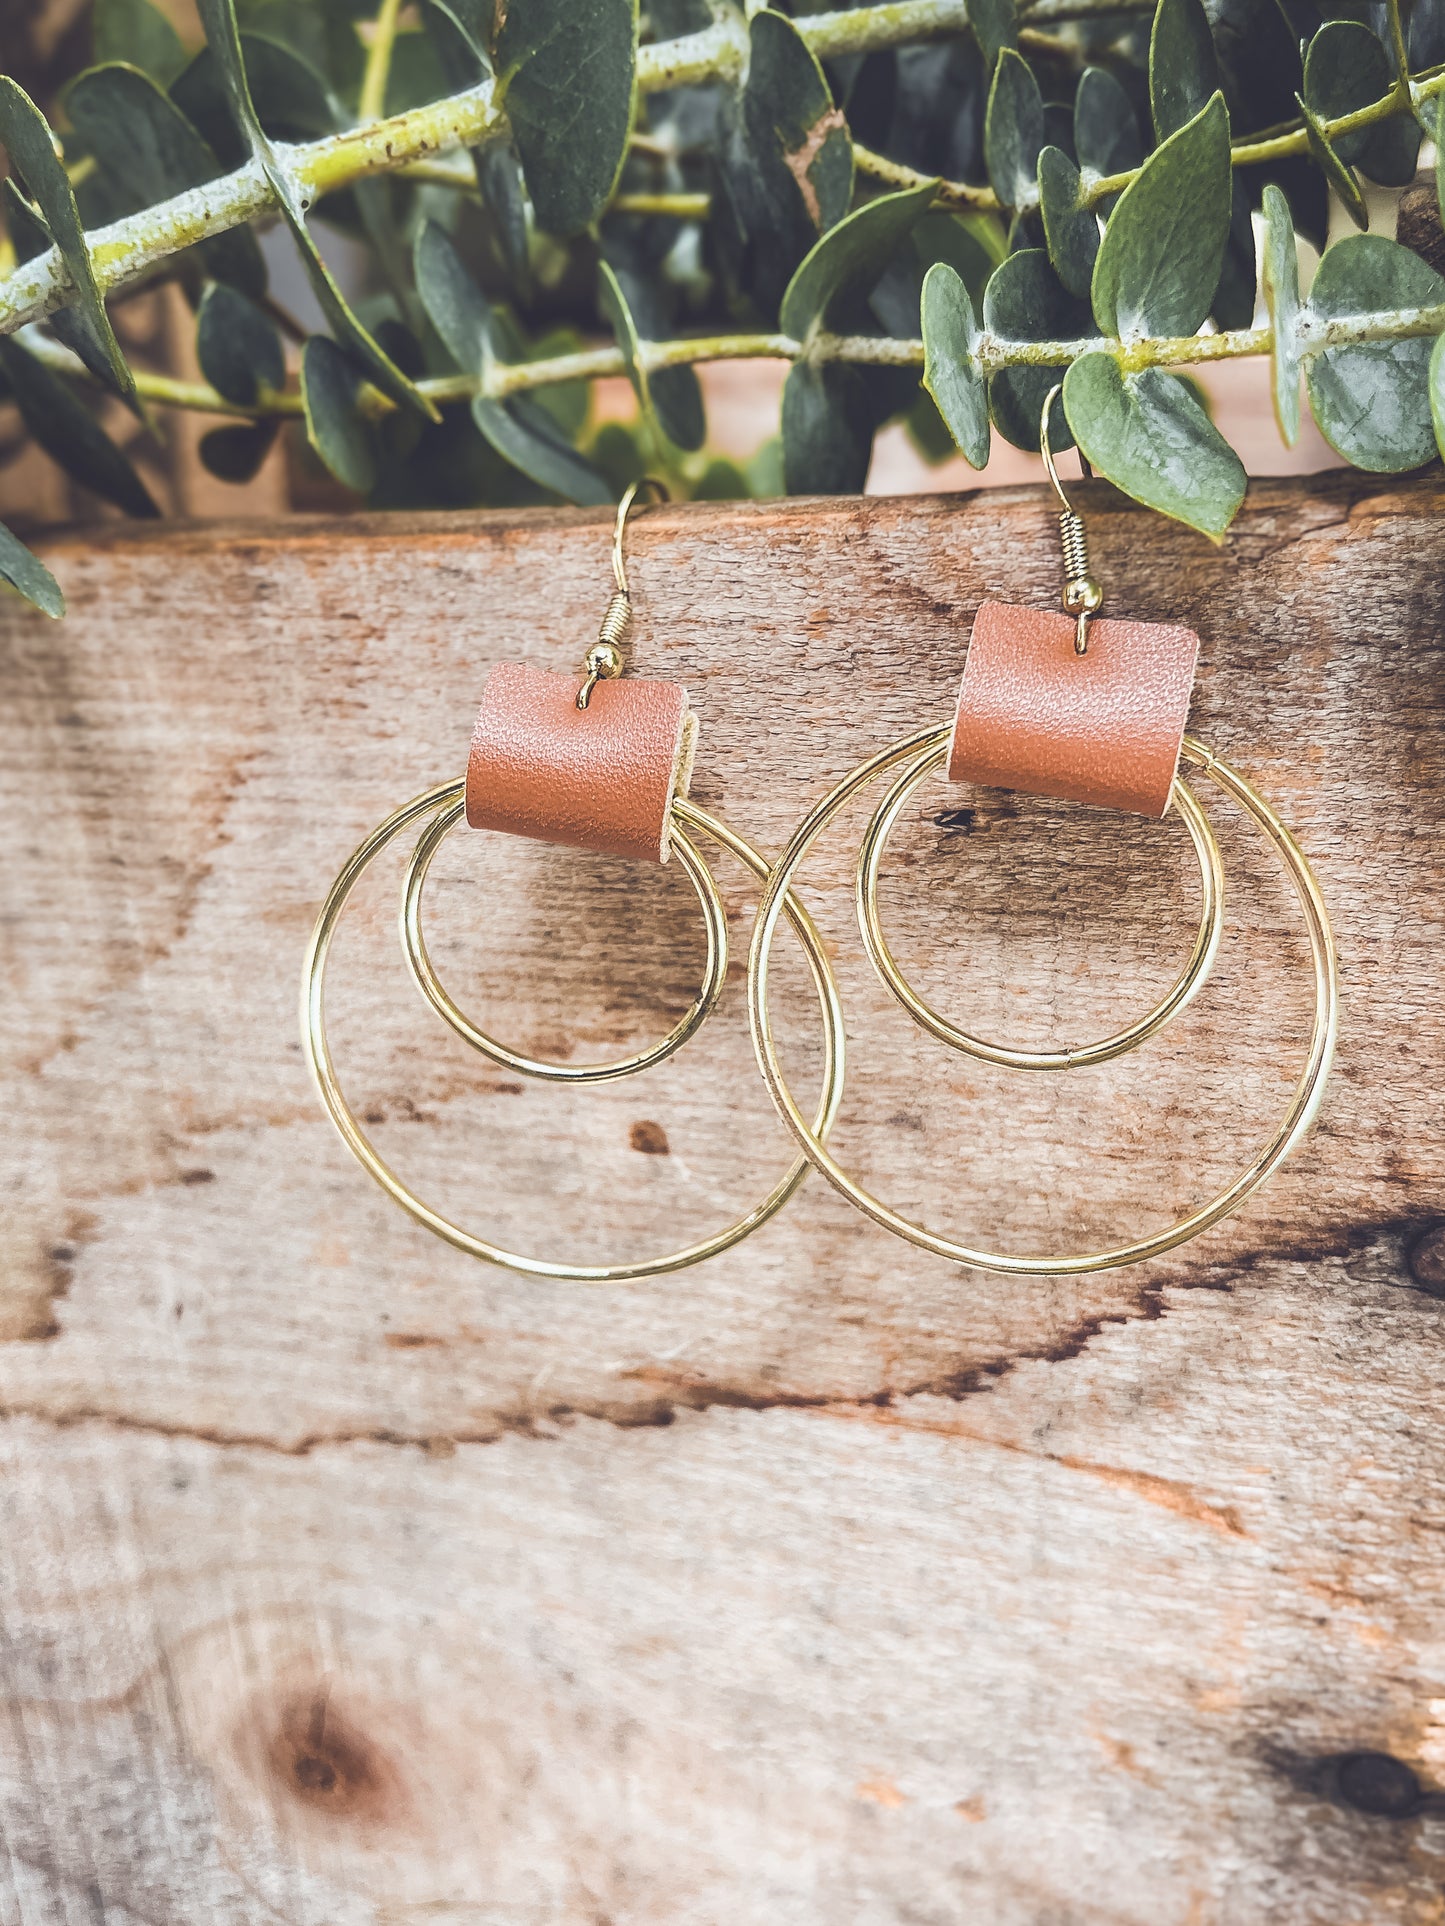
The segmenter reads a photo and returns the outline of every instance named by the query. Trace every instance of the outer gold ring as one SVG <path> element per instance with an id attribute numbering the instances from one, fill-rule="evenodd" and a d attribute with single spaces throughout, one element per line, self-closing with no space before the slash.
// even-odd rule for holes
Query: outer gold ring
<path id="1" fill-rule="evenodd" d="M 1105 1251 L 1032 1257 L 981 1250 L 940 1235 L 900 1215 L 871 1194 L 838 1164 L 821 1138 L 803 1118 L 780 1067 L 772 1035 L 768 1001 L 769 962 L 779 915 L 794 876 L 820 834 L 854 795 L 877 776 L 916 755 L 938 738 L 930 729 L 883 750 L 844 778 L 800 823 L 773 870 L 759 906 L 749 958 L 749 1012 L 756 1056 L 778 1110 L 805 1154 L 833 1187 L 874 1221 L 913 1244 L 970 1267 L 1014 1274 L 1080 1275 L 1141 1261 L 1173 1249 L 1234 1211 L 1271 1174 L 1307 1132 L 1319 1106 L 1335 1043 L 1338 1021 L 1337 957 L 1326 908 L 1303 852 L 1270 807 L 1241 775 L 1190 737 L 1183 740 L 1183 760 L 1207 773 L 1248 812 L 1280 853 L 1303 912 L 1311 950 L 1315 1010 L 1306 1061 L 1282 1123 L 1246 1169 L 1230 1185 L 1185 1218 L 1146 1237 Z"/>
<path id="2" fill-rule="evenodd" d="M 952 727 L 942 729 L 900 772 L 866 826 L 857 866 L 856 905 L 861 934 L 876 973 L 915 1021 L 942 1042 L 974 1057 L 1015 1069 L 1058 1070 L 1101 1063 L 1128 1051 L 1158 1031 L 1191 1001 L 1205 982 L 1216 958 L 1223 927 L 1224 876 L 1219 847 L 1207 817 L 1189 788 L 1175 778 L 1169 801 L 1188 831 L 1200 864 L 1202 901 L 1199 928 L 1190 956 L 1167 994 L 1152 1010 L 1119 1032 L 1094 1043 L 1063 1050 L 1031 1050 L 992 1044 L 953 1025 L 911 987 L 891 952 L 882 929 L 876 890 L 886 842 L 915 788 L 946 758 Z"/>
<path id="3" fill-rule="evenodd" d="M 332 885 L 313 929 L 304 965 L 301 1007 L 302 1046 L 322 1100 L 347 1147 L 386 1193 L 424 1227 L 466 1253 L 523 1274 L 583 1282 L 622 1282 L 678 1270 L 732 1247 L 778 1211 L 808 1172 L 808 1156 L 798 1155 L 768 1195 L 748 1213 L 712 1236 L 663 1256 L 631 1263 L 591 1266 L 564 1264 L 508 1251 L 452 1223 L 415 1195 L 380 1155 L 366 1135 L 341 1090 L 326 1037 L 324 1010 L 325 971 L 332 941 L 350 893 L 375 858 L 410 825 L 458 801 L 465 783 L 455 780 L 420 795 L 394 812 L 358 846 Z M 824 1025 L 824 1088 L 808 1134 L 813 1142 L 824 1144 L 838 1112 L 844 1078 L 844 1030 L 836 984 L 820 938 L 809 916 L 791 892 L 779 892 L 778 905 L 798 934 L 817 992 Z M 691 803 L 677 799 L 672 808 L 681 825 L 703 831 L 742 862 L 761 881 L 770 875 L 768 862 L 735 831 Z"/>
<path id="4" fill-rule="evenodd" d="M 713 1011 L 725 982 L 728 958 L 728 935 L 725 909 L 713 875 L 686 831 L 674 823 L 670 837 L 702 905 L 708 953 L 700 992 L 684 1016 L 661 1042 L 622 1059 L 600 1065 L 574 1065 L 533 1058 L 497 1042 L 468 1019 L 443 986 L 427 952 L 421 921 L 422 895 L 429 867 L 442 841 L 465 814 L 464 798 L 441 810 L 422 834 L 408 866 L 403 887 L 401 923 L 402 946 L 410 973 L 424 997 L 458 1035 L 485 1056 L 522 1074 L 549 1081 L 580 1084 L 616 1080 L 642 1071 L 664 1061 L 688 1040 Z"/>

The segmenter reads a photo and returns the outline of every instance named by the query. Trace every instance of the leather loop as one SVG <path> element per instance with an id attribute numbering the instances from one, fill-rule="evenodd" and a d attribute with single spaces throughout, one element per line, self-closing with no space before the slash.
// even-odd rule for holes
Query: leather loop
<path id="1" fill-rule="evenodd" d="M 1091 622 L 1086 655 L 1075 653 L 1075 621 L 1063 613 L 985 602 L 975 617 L 957 709 L 948 767 L 949 778 L 1162 818 L 1169 805 L 1190 703 L 1199 643 L 1196 633 L 1181 627 L 1104 619 Z"/>
<path id="2" fill-rule="evenodd" d="M 561 674 L 521 662 L 497 663 L 488 677 L 472 737 L 465 790 L 468 825 L 639 860 L 668 861 L 672 801 L 688 789 L 698 728 L 682 686 L 662 680 L 623 678 L 598 682 L 584 711 L 575 706 L 583 676 Z"/>

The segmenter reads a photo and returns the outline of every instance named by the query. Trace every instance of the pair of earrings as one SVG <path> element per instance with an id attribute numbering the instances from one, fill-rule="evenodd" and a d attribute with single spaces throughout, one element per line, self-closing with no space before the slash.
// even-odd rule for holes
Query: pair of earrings
<path id="1" fill-rule="evenodd" d="M 627 516 L 642 487 L 667 496 L 652 480 L 629 488 L 619 507 L 613 540 L 614 593 L 580 676 L 502 662 L 489 674 L 464 777 L 429 790 L 393 813 L 357 849 L 331 887 L 309 943 L 303 985 L 302 1042 L 325 1106 L 350 1150 L 387 1193 L 425 1227 L 465 1252 L 520 1272 L 579 1281 L 620 1282 L 677 1270 L 734 1246 L 783 1207 L 811 1166 L 871 1220 L 911 1243 L 967 1266 L 1021 1274 L 1080 1274 L 1138 1262 L 1174 1248 L 1231 1213 L 1270 1176 L 1308 1130 L 1322 1098 L 1338 1025 L 1337 957 L 1326 907 L 1302 850 L 1272 809 L 1239 772 L 1184 732 L 1199 639 L 1183 628 L 1098 619 L 1103 595 L 1090 573 L 1084 531 L 1057 476 L 1048 430 L 1057 388 L 1044 402 L 1040 443 L 1059 507 L 1066 580 L 1062 615 L 986 602 L 976 613 L 955 720 L 911 734 L 860 764 L 804 817 L 775 864 L 687 796 L 698 727 L 679 685 L 622 676 L 621 646 L 632 618 L 622 547 Z M 1196 996 L 1213 966 L 1222 933 L 1224 868 L 1209 818 L 1177 772 L 1181 762 L 1207 776 L 1250 817 L 1281 858 L 1303 915 L 1311 956 L 1315 1011 L 1304 1065 L 1279 1126 L 1233 1182 L 1174 1224 L 1109 1250 L 1024 1256 L 977 1249 L 905 1217 L 869 1191 L 832 1155 L 828 1139 L 843 1097 L 845 1022 L 826 948 L 792 884 L 819 837 L 861 790 L 891 777 L 863 835 L 856 866 L 856 906 L 862 940 L 878 977 L 918 1025 L 952 1050 L 1021 1071 L 1057 1071 L 1112 1060 L 1156 1034 Z M 759 1067 L 797 1154 L 766 1196 L 721 1232 L 658 1257 L 620 1265 L 572 1265 L 510 1251 L 455 1224 L 421 1200 L 380 1156 L 342 1092 L 326 1038 L 324 994 L 328 950 L 349 897 L 375 858 L 416 825 L 423 825 L 406 870 L 400 915 L 403 950 L 415 986 L 454 1032 L 489 1059 L 527 1077 L 573 1084 L 612 1082 L 663 1062 L 693 1036 L 716 1006 L 727 973 L 728 931 L 718 886 L 695 838 L 703 835 L 742 863 L 762 885 L 747 968 L 750 1029 Z M 1171 808 L 1181 817 L 1199 861 L 1203 901 L 1198 934 L 1178 978 L 1154 1008 L 1118 1032 L 1083 1047 L 1034 1051 L 995 1044 L 966 1032 L 934 1009 L 905 978 L 883 931 L 877 889 L 888 840 L 911 795 L 945 762 L 950 778 L 1162 817 Z M 469 825 L 645 860 L 678 859 L 699 896 L 707 942 L 702 984 L 688 1011 L 661 1042 L 611 1063 L 584 1066 L 532 1058 L 489 1036 L 451 999 L 428 954 L 422 926 L 423 889 L 437 848 L 464 817 Z M 799 939 L 818 1001 L 824 1040 L 822 1091 L 810 1117 L 800 1105 L 779 1062 L 770 1019 L 770 971 L 776 935 L 785 920 Z"/>

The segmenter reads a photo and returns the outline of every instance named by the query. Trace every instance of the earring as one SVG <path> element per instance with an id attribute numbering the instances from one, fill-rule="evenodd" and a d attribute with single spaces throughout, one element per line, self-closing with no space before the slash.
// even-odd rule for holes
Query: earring
<path id="1" fill-rule="evenodd" d="M 694 836 L 707 836 L 763 882 L 770 863 L 738 833 L 687 798 L 699 727 L 680 684 L 623 677 L 622 647 L 633 617 L 622 545 L 628 516 L 642 487 L 667 500 L 664 485 L 649 477 L 627 489 L 618 508 L 611 550 L 615 588 L 581 675 L 564 675 L 522 662 L 502 662 L 490 671 L 473 734 L 466 776 L 432 788 L 396 810 L 361 843 L 336 878 L 319 914 L 306 955 L 302 992 L 302 1045 L 323 1102 L 347 1147 L 387 1194 L 424 1227 L 468 1254 L 522 1273 L 578 1281 L 621 1282 L 677 1270 L 730 1248 L 777 1213 L 809 1170 L 808 1156 L 799 1153 L 763 1200 L 720 1232 L 659 1257 L 619 1264 L 576 1265 L 512 1252 L 453 1223 L 418 1197 L 372 1145 L 340 1087 L 326 1035 L 324 992 L 329 950 L 348 899 L 373 861 L 406 830 L 424 824 L 408 864 L 402 893 L 401 938 L 408 969 L 426 1001 L 466 1043 L 491 1060 L 537 1080 L 576 1084 L 611 1082 L 661 1063 L 684 1045 L 713 1012 L 727 975 L 728 932 L 721 894 Z M 430 865 L 444 838 L 464 819 L 472 829 L 517 835 L 638 860 L 667 863 L 674 850 L 698 896 L 708 943 L 702 985 L 686 1014 L 660 1042 L 615 1061 L 587 1066 L 534 1058 L 493 1038 L 460 1009 L 441 982 L 427 950 L 422 923 L 423 893 Z M 841 1100 L 844 1062 L 842 1015 L 833 974 L 816 928 L 796 897 L 784 891 L 780 908 L 799 938 L 816 992 L 824 1030 L 822 1093 L 808 1129 L 811 1141 L 824 1144 Z"/>
<path id="2" fill-rule="evenodd" d="M 1272 809 L 1240 773 L 1185 732 L 1199 638 L 1183 628 L 1096 619 L 1104 596 L 1089 570 L 1085 532 L 1059 481 L 1048 429 L 1057 386 L 1042 404 L 1041 449 L 1058 500 L 1065 575 L 1062 615 L 987 602 L 976 613 L 954 722 L 919 732 L 878 753 L 845 777 L 801 822 L 775 866 L 758 908 L 749 958 L 749 1010 L 755 1053 L 777 1108 L 802 1151 L 833 1187 L 875 1222 L 919 1247 L 971 1267 L 1017 1274 L 1082 1274 L 1138 1262 L 1177 1247 L 1231 1213 L 1265 1182 L 1306 1133 L 1318 1109 L 1333 1053 L 1338 1023 L 1337 957 L 1327 911 L 1303 851 Z M 939 1234 L 893 1210 L 844 1169 L 802 1114 L 780 1066 L 771 1031 L 768 970 L 780 913 L 795 876 L 818 838 L 849 802 L 882 775 L 894 777 L 864 832 L 856 869 L 856 906 L 864 945 L 880 979 L 920 1026 L 951 1047 L 987 1061 L 1026 1070 L 1063 1070 L 1113 1059 L 1161 1030 L 1200 990 L 1218 953 L 1224 892 L 1221 857 L 1207 817 L 1177 772 L 1181 761 L 1209 778 L 1252 819 L 1281 858 L 1303 914 L 1311 955 L 1315 1011 L 1306 1059 L 1283 1119 L 1250 1163 L 1227 1187 L 1175 1224 L 1109 1250 L 1028 1256 L 989 1252 Z M 985 1042 L 944 1019 L 910 986 L 889 949 L 878 913 L 877 884 L 889 834 L 915 789 L 946 760 L 949 778 L 1160 817 L 1172 806 L 1184 821 L 1200 864 L 1203 904 L 1199 931 L 1185 967 L 1157 1007 L 1113 1036 L 1076 1048 L 1028 1051 Z"/>

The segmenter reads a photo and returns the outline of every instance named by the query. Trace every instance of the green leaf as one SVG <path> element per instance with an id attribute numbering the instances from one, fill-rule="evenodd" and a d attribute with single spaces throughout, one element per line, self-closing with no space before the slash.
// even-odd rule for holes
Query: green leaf
<path id="1" fill-rule="evenodd" d="M 85 487 L 137 518 L 153 518 L 160 512 L 127 458 L 106 434 L 68 385 L 12 337 L 0 337 L 0 366 L 9 382 L 14 399 L 30 435 L 66 472 Z"/>
<path id="2" fill-rule="evenodd" d="M 690 367 L 662 370 L 650 376 L 632 304 L 646 293 L 630 274 L 632 302 L 619 274 L 604 260 L 599 263 L 599 303 L 621 349 L 629 377 L 643 413 L 660 433 L 685 453 L 700 450 L 707 435 L 702 397 L 695 371 Z"/>
<path id="3" fill-rule="evenodd" d="M 1428 373 L 1429 379 L 1432 424 L 1437 448 L 1445 459 L 1445 334 L 1436 338 L 1431 354 Z"/>
<path id="4" fill-rule="evenodd" d="M 377 477 L 375 442 L 371 424 L 361 415 L 357 400 L 366 374 L 329 337 L 317 335 L 305 341 L 301 359 L 301 387 L 308 439 L 331 474 L 346 486 L 363 495 L 370 493 Z"/>
<path id="5" fill-rule="evenodd" d="M 457 367 L 466 373 L 478 372 L 482 367 L 489 321 L 488 305 L 465 267 L 450 236 L 435 222 L 425 221 L 419 230 L 414 246 L 414 271 L 417 290 L 428 318 Z"/>
<path id="6" fill-rule="evenodd" d="M 224 481 L 238 484 L 250 481 L 259 471 L 276 440 L 280 424 L 274 420 L 251 423 L 236 423 L 212 429 L 200 438 L 198 450 L 202 462 L 208 471 Z"/>
<path id="7" fill-rule="evenodd" d="M 979 332 L 968 290 L 954 269 L 941 261 L 930 269 L 922 286 L 921 329 L 925 353 L 924 384 L 960 452 L 975 470 L 985 468 L 990 455 L 991 433 L 985 385 L 976 357 Z"/>
<path id="8" fill-rule="evenodd" d="M 782 299 L 780 318 L 783 332 L 804 341 L 816 327 L 827 328 L 880 278 L 899 246 L 930 207 L 936 183 L 928 182 L 918 187 L 883 196 L 864 204 L 819 239 L 798 267 Z"/>
<path id="9" fill-rule="evenodd" d="M 1017 9 L 1014 0 L 965 0 L 967 18 L 983 53 L 986 66 L 991 68 L 1002 51 L 1016 48 L 1018 37 Z"/>
<path id="10" fill-rule="evenodd" d="M 1111 355 L 1097 352 L 1083 356 L 1071 366 L 1064 382 L 1064 406 L 1080 450 L 1097 471 L 1139 502 L 1201 531 L 1215 541 L 1221 540 L 1244 498 L 1247 476 L 1236 454 L 1219 434 L 1187 385 L 1158 368 L 1125 375 Z"/>
<path id="11" fill-rule="evenodd" d="M 103 385 L 115 393 L 115 381 L 109 356 L 84 308 L 69 306 L 53 311 L 47 319 L 55 336 L 77 356 L 90 373 Z M 18 263 L 24 263 L 47 251 L 53 244 L 48 226 L 39 212 L 25 197 L 9 175 L 0 182 L 0 202 Z M 142 415 L 137 398 L 133 396 L 125 397 L 134 414 Z"/>
<path id="12" fill-rule="evenodd" d="M 1300 291 L 1296 237 L 1287 200 L 1279 188 L 1271 183 L 1264 188 L 1262 208 L 1264 220 L 1263 287 L 1274 338 L 1272 354 L 1272 390 L 1275 415 L 1284 441 L 1291 447 L 1297 442 L 1301 424 L 1300 392 L 1301 345 L 1299 336 Z"/>
<path id="13" fill-rule="evenodd" d="M 226 399 L 241 406 L 255 406 L 263 390 L 280 391 L 285 383 L 285 360 L 279 336 L 272 322 L 249 300 L 231 288 L 217 284 L 206 289 L 197 318 L 197 358 L 204 378 Z"/>
<path id="14" fill-rule="evenodd" d="M 835 104 L 821 65 L 793 23 L 781 13 L 765 10 L 754 15 L 750 25 L 750 64 L 743 96 L 743 117 L 754 159 L 773 177 L 777 189 L 798 194 L 812 233 L 826 232 L 848 213 L 853 193 L 853 155 L 847 122 Z"/>
<path id="15" fill-rule="evenodd" d="M 599 505 L 612 499 L 607 479 L 572 444 L 548 409 L 529 395 L 519 394 L 503 401 L 477 396 L 472 405 L 473 421 L 495 452 L 540 486 L 581 505 Z M 502 361 L 503 344 L 496 319 L 466 270 L 449 236 L 436 223 L 426 222 L 418 233 L 414 254 L 416 283 L 425 311 L 448 353 L 463 371 L 485 374 Z"/>
<path id="16" fill-rule="evenodd" d="M 1136 169 L 1143 159 L 1143 144 L 1134 110 L 1128 94 L 1113 74 L 1099 67 L 1086 67 L 1080 78 L 1074 104 L 1074 142 L 1078 164 L 1086 184 Z M 1101 201 L 1099 211 L 1106 216 L 1119 197 L 1112 196 L 1107 205 Z"/>
<path id="17" fill-rule="evenodd" d="M 1376 472 L 1400 473 L 1422 465 L 1435 454 L 1430 393 L 1431 340 L 1418 338 L 1357 343 L 1324 349 L 1307 362 L 1306 385 L 1315 420 L 1329 442 L 1352 466 Z M 1356 234 L 1328 248 L 1315 275 L 1306 311 L 1309 322 L 1318 323 L 1380 311 L 1445 305 L 1445 280 L 1411 251 L 1381 236 Z"/>
<path id="18" fill-rule="evenodd" d="M 90 69 L 75 80 L 65 96 L 66 113 L 105 177 L 121 213 L 134 213 L 216 178 L 222 173 L 220 162 L 186 117 L 150 77 L 132 65 L 114 64 Z M 194 250 L 206 273 L 258 297 L 266 289 L 266 269 L 254 234 L 244 226 L 200 241 Z"/>
<path id="19" fill-rule="evenodd" d="M 837 361 L 818 364 L 798 362 L 790 369 L 784 389 L 781 415 L 785 485 L 788 495 L 858 493 L 864 486 L 871 457 L 876 416 L 867 387 L 857 368 Z"/>
<path id="20" fill-rule="evenodd" d="M 265 36 L 248 33 L 241 36 L 239 43 L 257 122 L 267 140 L 303 141 L 317 138 L 337 129 L 338 111 L 320 74 L 292 47 Z M 227 168 L 239 167 L 255 149 L 232 109 L 225 72 L 212 46 L 202 49 L 170 88 L 171 97 Z"/>
<path id="21" fill-rule="evenodd" d="M 252 97 L 233 0 L 195 0 L 207 43 L 206 53 L 215 64 L 221 88 L 237 132 L 242 136 L 247 150 L 269 160 L 269 144 L 260 124 Z M 176 91 L 184 112 L 185 104 L 184 91 L 190 76 L 190 72 L 179 79 Z M 214 140 L 218 152 L 223 151 Z"/>
<path id="22" fill-rule="evenodd" d="M 1036 204 L 1038 159 L 1046 139 L 1044 103 L 1038 85 L 1026 61 L 1013 49 L 1005 49 L 999 56 L 988 98 L 985 122 L 984 147 L 988 176 L 1000 201 L 1011 210 L 1026 209 Z"/>
<path id="23" fill-rule="evenodd" d="M 1304 66 L 1304 98 L 1311 112 L 1326 120 L 1337 120 L 1389 95 L 1395 79 L 1393 64 L 1382 42 L 1370 28 L 1352 19 L 1329 20 L 1311 39 Z M 1400 113 L 1375 126 L 1339 137 L 1334 144 L 1342 164 L 1357 165 L 1368 178 L 1383 185 L 1402 186 L 1413 181 L 1423 132 L 1411 113 Z"/>
<path id="24" fill-rule="evenodd" d="M 431 8 L 445 15 L 475 58 L 479 71 L 485 71 L 490 65 L 489 41 L 495 25 L 496 13 L 495 0 L 431 0 Z"/>
<path id="25" fill-rule="evenodd" d="M 1050 144 L 1041 151 L 1038 164 L 1039 198 L 1049 256 L 1058 276 L 1070 293 L 1085 299 L 1091 290 L 1093 270 L 1100 242 L 1098 223 L 1092 207 L 1084 202 L 1080 172 L 1062 150 Z"/>
<path id="26" fill-rule="evenodd" d="M 511 283 L 519 299 L 526 300 L 532 284 L 528 204 L 520 162 L 508 143 L 496 142 L 473 151 L 473 163 L 481 196 L 495 223 L 498 241 Z"/>
<path id="27" fill-rule="evenodd" d="M 187 56 L 183 43 L 168 18 L 149 0 L 95 0 L 93 15 L 93 56 L 96 64 L 120 61 L 131 63 L 153 77 L 162 86 L 168 86 L 186 64 Z"/>
<path id="28" fill-rule="evenodd" d="M 1012 254 L 993 275 L 985 292 L 983 320 L 985 330 L 1002 342 L 1072 340 L 1090 333 L 1088 305 L 1070 295 L 1055 275 L 1043 249 L 1025 249 Z M 1042 367 L 1008 367 L 992 375 L 987 386 L 993 422 L 1012 445 L 1037 453 L 1044 395 L 1063 378 L 1066 363 Z"/>
<path id="29" fill-rule="evenodd" d="M 1441 212 L 1442 223 L 1445 223 L 1445 93 L 1436 98 L 1436 107 L 1434 136 L 1436 151 L 1436 189 L 1437 209 Z"/>
<path id="30" fill-rule="evenodd" d="M 49 125 L 26 93 L 10 77 L 0 74 L 0 142 L 7 150 L 13 171 L 38 206 L 77 292 L 77 301 L 104 353 L 109 373 L 118 391 L 131 398 L 135 395 L 135 382 L 114 335 L 98 286 L 71 184 L 53 143 Z"/>
<path id="31" fill-rule="evenodd" d="M 1194 119 L 1156 148 L 1118 202 L 1101 242 L 1093 279 L 1093 312 L 1102 333 L 1122 337 L 1190 335 L 1208 314 L 1218 284 L 1229 227 L 1232 195 L 1229 120 L 1222 94 L 1216 93 Z"/>
<path id="32" fill-rule="evenodd" d="M 1345 164 L 1332 144 L 1323 121 L 1309 107 L 1300 94 L 1296 98 L 1303 120 L 1305 133 L 1311 156 L 1318 165 L 1357 228 L 1364 230 L 1368 228 L 1368 208 L 1358 181 L 1352 170 Z"/>
<path id="33" fill-rule="evenodd" d="M 1153 22 L 1149 53 L 1149 83 L 1151 110 L 1157 137 L 1162 142 L 1197 116 L 1221 86 L 1220 69 L 1203 0 L 1160 0 Z"/>
<path id="34" fill-rule="evenodd" d="M 11 585 L 23 598 L 50 617 L 57 618 L 65 613 L 64 596 L 49 569 L 4 525 L 0 523 L 0 578 Z"/>
<path id="35" fill-rule="evenodd" d="M 506 108 L 538 222 L 546 231 L 565 237 L 578 233 L 595 221 L 614 193 L 624 160 L 635 107 L 638 0 L 508 0 L 494 52 L 495 66 L 504 79 Z"/>

